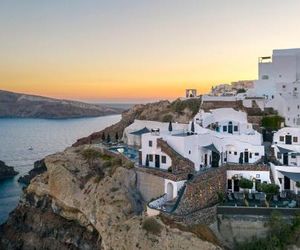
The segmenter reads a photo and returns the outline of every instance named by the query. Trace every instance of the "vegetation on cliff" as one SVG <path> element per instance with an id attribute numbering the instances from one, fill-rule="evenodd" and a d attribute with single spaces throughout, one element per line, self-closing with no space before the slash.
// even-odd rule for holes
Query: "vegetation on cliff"
<path id="1" fill-rule="evenodd" d="M 282 215 L 278 212 L 273 212 L 268 223 L 270 229 L 269 233 L 267 237 L 263 239 L 257 239 L 255 238 L 249 241 L 242 243 L 236 245 L 235 249 L 240 250 L 240 249 L 247 250 L 264 250 L 269 249 L 271 250 L 276 249 L 280 250 L 289 249 L 298 249 L 300 246 L 300 215 L 295 216 L 291 223 L 284 219 L 283 219 Z"/>

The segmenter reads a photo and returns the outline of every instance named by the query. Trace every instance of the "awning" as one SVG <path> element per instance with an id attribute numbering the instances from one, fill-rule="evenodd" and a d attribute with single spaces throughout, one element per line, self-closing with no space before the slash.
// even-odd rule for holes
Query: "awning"
<path id="1" fill-rule="evenodd" d="M 133 135 L 138 135 L 139 136 L 146 133 L 149 133 L 150 131 L 148 128 L 144 127 L 145 128 L 129 133 Z"/>
<path id="2" fill-rule="evenodd" d="M 300 173 L 287 172 L 283 171 L 278 171 L 280 172 L 285 176 L 296 182 L 300 182 Z"/>
<path id="3" fill-rule="evenodd" d="M 283 148 L 284 147 L 277 146 L 277 147 L 279 150 L 281 154 L 293 152 L 295 152 L 289 149 Z"/>
<path id="4" fill-rule="evenodd" d="M 212 144 L 202 147 L 211 151 L 219 154 L 220 153 L 217 149 L 214 144 Z"/>

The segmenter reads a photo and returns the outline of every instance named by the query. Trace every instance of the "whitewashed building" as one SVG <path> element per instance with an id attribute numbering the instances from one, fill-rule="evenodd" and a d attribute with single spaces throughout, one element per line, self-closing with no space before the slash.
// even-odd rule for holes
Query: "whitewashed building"
<path id="1" fill-rule="evenodd" d="M 157 144 L 157 139 L 162 139 L 180 155 L 192 161 L 196 171 L 213 167 L 217 167 L 225 163 L 253 164 L 261 159 L 264 155 L 264 148 L 262 145 L 262 136 L 257 131 L 253 130 L 252 125 L 247 122 L 247 118 L 245 113 L 231 109 L 218 109 L 207 113 L 200 111 L 189 125 L 189 131 L 178 133 L 177 131 L 148 133 L 142 135 L 142 144 L 141 149 L 142 165 L 158 168 L 166 170 L 172 165 L 172 159 L 165 153 L 161 149 Z"/>
<path id="2" fill-rule="evenodd" d="M 266 107 L 271 107 L 278 111 L 279 114 L 285 118 L 285 125 L 293 127 L 300 127 L 300 101 L 299 97 L 300 85 L 300 49 L 286 49 L 282 50 L 274 50 L 272 57 L 261 57 L 258 64 L 259 72 L 259 79 L 254 84 L 254 89 L 247 92 L 247 96 L 255 96 L 264 97 L 266 101 Z"/>
<path id="3" fill-rule="evenodd" d="M 281 191 L 286 190 L 290 190 L 298 193 L 300 190 L 297 186 L 297 182 L 300 182 L 300 128 L 284 127 L 274 134 L 273 143 L 274 155 L 278 162 L 280 166 L 271 164 L 272 172 L 274 177 L 275 183 L 279 186 Z"/>

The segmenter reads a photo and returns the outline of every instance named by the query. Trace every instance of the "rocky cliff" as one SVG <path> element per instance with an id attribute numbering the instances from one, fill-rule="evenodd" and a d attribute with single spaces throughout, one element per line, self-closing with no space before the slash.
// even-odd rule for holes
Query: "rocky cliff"
<path id="1" fill-rule="evenodd" d="M 137 176 L 136 171 L 131 163 L 122 158 L 114 157 L 103 149 L 85 147 L 70 148 L 61 153 L 54 154 L 45 158 L 45 163 L 47 171 L 35 177 L 25 191 L 22 200 L 5 224 L 0 227 L 0 249 L 157 249 L 218 249 L 218 247 L 199 238 L 195 234 L 167 226 L 158 218 L 150 218 L 144 216 L 144 203 L 136 187 Z"/>
<path id="2" fill-rule="evenodd" d="M 89 104 L 81 102 L 66 100 L 62 100 L 38 96 L 29 95 L 16 93 L 0 90 L 0 117 L 10 117 L 33 118 L 65 118 L 88 117 L 92 117 L 115 114 L 120 114 L 123 110 L 119 108 L 113 108 L 103 105 Z"/>
<path id="3" fill-rule="evenodd" d="M 122 136 L 124 129 L 134 122 L 135 119 L 142 120 L 148 120 L 164 122 L 169 122 L 169 121 L 181 123 L 188 123 L 194 116 L 199 110 L 201 102 L 201 97 L 196 99 L 192 99 L 182 100 L 178 99 L 173 102 L 165 101 L 161 101 L 153 103 L 136 105 L 129 110 L 123 113 L 121 121 L 101 131 L 94 133 L 87 137 L 79 139 L 73 146 L 77 146 L 81 145 L 94 143 L 102 139 L 103 133 L 106 137 L 109 133 L 111 139 L 114 140 L 117 133 L 119 138 Z"/>
<path id="4" fill-rule="evenodd" d="M 8 166 L 2 161 L 0 161 L 0 180 L 3 179 L 10 178 L 15 176 L 19 173 L 16 171 L 15 171 L 13 167 Z"/>

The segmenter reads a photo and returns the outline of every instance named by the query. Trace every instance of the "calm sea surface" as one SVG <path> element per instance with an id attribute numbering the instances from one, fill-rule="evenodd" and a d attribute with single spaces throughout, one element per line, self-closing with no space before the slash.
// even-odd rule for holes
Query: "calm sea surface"
<path id="1" fill-rule="evenodd" d="M 78 139 L 100 130 L 117 122 L 121 119 L 121 115 L 108 116 L 95 118 L 66 119 L 58 120 L 36 119 L 0 119 L 0 159 L 10 166 L 14 166 L 16 170 L 21 173 L 11 180 L 0 181 L 0 224 L 4 222 L 7 218 L 9 213 L 17 206 L 22 189 L 22 185 L 17 182 L 18 177 L 28 172 L 33 166 L 34 162 L 41 159 L 50 154 L 61 151 L 70 146 Z M 31 146 L 33 150 L 28 150 Z"/>

